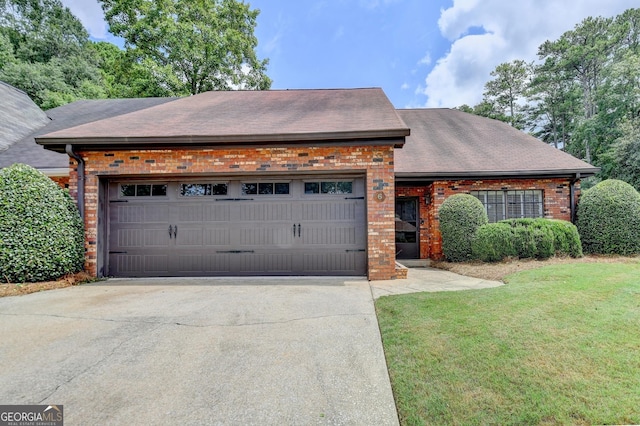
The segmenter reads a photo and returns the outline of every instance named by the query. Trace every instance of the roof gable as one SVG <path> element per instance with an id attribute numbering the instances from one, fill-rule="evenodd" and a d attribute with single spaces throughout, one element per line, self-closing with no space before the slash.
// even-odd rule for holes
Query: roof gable
<path id="1" fill-rule="evenodd" d="M 46 125 L 28 133 L 18 140 L 5 151 L 0 151 L 0 168 L 9 166 L 15 163 L 24 163 L 39 169 L 57 169 L 64 170 L 68 169 L 69 160 L 68 155 L 46 150 L 35 142 L 35 138 L 41 135 L 115 116 L 173 101 L 179 98 L 136 98 L 134 99 L 117 99 L 81 100 L 42 112 L 45 118 Z"/>
<path id="2" fill-rule="evenodd" d="M 397 112 L 411 130 L 411 135 L 407 137 L 404 149 L 395 151 L 395 166 L 396 176 L 401 179 L 416 178 L 455 177 L 514 176 L 569 175 L 579 173 L 584 177 L 595 174 L 599 169 L 510 126 L 503 122 L 452 109 L 406 109 Z"/>
<path id="3" fill-rule="evenodd" d="M 136 145 L 181 144 L 192 145 L 237 144 L 302 143 L 306 141 L 338 141 L 362 139 L 396 138 L 402 143 L 409 130 L 396 113 L 395 109 L 380 88 L 364 89 L 279 90 L 261 91 L 217 91 L 207 92 L 143 110 L 47 134 L 38 138 L 38 142 L 52 149 L 60 150 L 62 145 L 69 143 L 87 146 L 117 146 L 128 147 Z"/>

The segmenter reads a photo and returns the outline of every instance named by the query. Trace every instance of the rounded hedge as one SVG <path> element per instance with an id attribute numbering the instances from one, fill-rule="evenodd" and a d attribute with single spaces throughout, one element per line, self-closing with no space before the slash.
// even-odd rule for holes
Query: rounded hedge
<path id="1" fill-rule="evenodd" d="M 84 260 L 84 243 L 83 226 L 76 206 L 72 198 L 45 175 L 29 166 L 22 164 L 15 164 L 0 171 L 0 281 L 17 283 L 22 282 L 34 282 L 55 279 L 67 274 L 81 271 Z"/>
<path id="2" fill-rule="evenodd" d="M 474 258 L 487 262 L 499 261 L 509 257 L 525 258 L 546 259 L 556 255 L 568 255 L 574 257 L 582 257 L 582 248 L 579 235 L 576 226 L 566 221 L 538 218 L 540 219 L 518 219 L 506 220 L 486 225 L 478 229 L 472 244 Z"/>
<path id="3" fill-rule="evenodd" d="M 599 183 L 592 188 L 583 192 L 577 209 L 577 226 L 585 252 L 599 254 L 611 254 L 628 255 L 640 253 L 640 193 L 627 183 L 619 180 L 610 179 Z"/>
<path id="4" fill-rule="evenodd" d="M 472 242 L 472 253 L 474 258 L 486 262 L 495 262 L 500 261 L 508 257 L 514 257 L 518 254 L 514 243 L 515 239 L 514 228 L 507 223 L 498 222 L 484 225 L 479 227 Z"/>
<path id="5" fill-rule="evenodd" d="M 475 234 L 478 228 L 488 223 L 488 219 L 483 205 L 478 199 L 468 194 L 456 194 L 446 199 L 440 207 L 439 212 L 440 231 L 442 236 L 442 247 L 445 258 L 450 261 L 457 262 L 470 260 L 473 258 L 472 249 L 472 242 Z"/>

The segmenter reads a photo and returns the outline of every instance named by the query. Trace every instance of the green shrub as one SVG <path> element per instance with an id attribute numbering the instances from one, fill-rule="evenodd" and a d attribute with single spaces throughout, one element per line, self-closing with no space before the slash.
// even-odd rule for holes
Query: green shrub
<path id="1" fill-rule="evenodd" d="M 514 234 L 514 228 L 507 223 L 502 223 L 498 222 L 484 225 L 478 228 L 472 243 L 472 251 L 473 257 L 485 262 L 496 262 L 508 257 L 515 257 L 517 253 L 514 243 L 515 239 Z"/>
<path id="2" fill-rule="evenodd" d="M 471 244 L 477 229 L 482 225 L 487 224 L 488 220 L 484 207 L 478 199 L 468 194 L 457 194 L 446 199 L 443 203 L 439 210 L 440 231 L 442 236 L 442 246 L 444 255 L 447 260 L 454 262 L 472 260 L 472 249 Z"/>
<path id="3" fill-rule="evenodd" d="M 554 246 L 556 254 L 564 255 L 568 255 L 575 258 L 584 256 L 580 236 L 576 226 L 568 221 L 548 219 L 546 221 L 551 228 L 554 239 Z"/>
<path id="4" fill-rule="evenodd" d="M 508 257 L 546 259 L 556 255 L 569 255 L 573 257 L 582 257 L 582 249 L 579 235 L 575 226 L 569 222 L 539 218 L 540 219 L 515 219 L 505 220 L 497 223 L 511 228 L 510 245 L 505 248 L 502 258 L 494 258 L 501 254 L 501 250 L 498 244 L 503 244 L 502 239 L 507 237 L 506 230 L 500 232 L 496 231 L 492 234 L 482 235 L 488 241 L 478 241 L 474 254 L 479 256 L 482 261 L 484 256 L 495 261 Z"/>
<path id="5" fill-rule="evenodd" d="M 550 227 L 541 227 L 539 228 L 533 227 L 528 228 L 531 229 L 535 245 L 534 257 L 541 260 L 550 258 L 555 254 L 554 237 L 553 233 Z"/>
<path id="6" fill-rule="evenodd" d="M 29 282 L 56 279 L 66 274 L 78 272 L 82 267 L 84 260 L 83 227 L 75 204 L 71 197 L 46 176 L 29 166 L 22 164 L 15 164 L 0 171 L 0 282 Z"/>
<path id="7" fill-rule="evenodd" d="M 578 207 L 577 227 L 581 237 L 584 251 L 590 253 L 627 255 L 640 253 L 640 194 L 631 185 L 619 180 L 610 179 L 601 182 L 592 188 L 583 192 Z"/>

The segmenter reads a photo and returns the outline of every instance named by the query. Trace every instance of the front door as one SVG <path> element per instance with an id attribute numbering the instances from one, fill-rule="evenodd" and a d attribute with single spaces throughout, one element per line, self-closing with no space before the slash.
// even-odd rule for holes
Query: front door
<path id="1" fill-rule="evenodd" d="M 419 221 L 418 214 L 418 198 L 397 198 L 395 206 L 395 225 L 396 259 L 419 259 L 419 246 L 418 225 Z"/>

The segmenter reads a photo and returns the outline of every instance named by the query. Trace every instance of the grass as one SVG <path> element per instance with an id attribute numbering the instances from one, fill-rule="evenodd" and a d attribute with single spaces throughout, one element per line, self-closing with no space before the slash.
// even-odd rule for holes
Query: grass
<path id="1" fill-rule="evenodd" d="M 381 298 L 375 303 L 401 425 L 564 424 L 640 424 L 640 262 L 627 263 L 569 263 L 524 271 L 507 277 L 507 286 L 475 291 L 414 294 Z"/>

